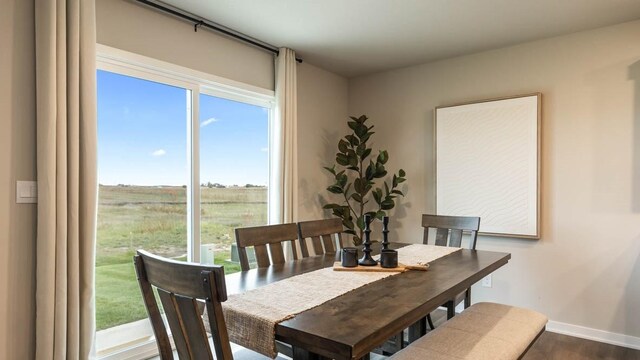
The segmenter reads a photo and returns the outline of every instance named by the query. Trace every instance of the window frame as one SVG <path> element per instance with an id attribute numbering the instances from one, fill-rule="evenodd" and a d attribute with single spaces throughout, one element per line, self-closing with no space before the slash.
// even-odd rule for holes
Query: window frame
<path id="1" fill-rule="evenodd" d="M 200 262 L 200 226 L 201 201 L 200 192 L 200 141 L 199 100 L 201 94 L 268 108 L 269 124 L 268 128 L 269 168 L 269 181 L 272 173 L 271 131 L 273 127 L 275 103 L 275 94 L 273 90 L 261 88 L 170 63 L 100 44 L 96 44 L 96 71 L 101 70 L 177 87 L 187 90 L 187 131 L 187 163 L 190 167 L 187 188 L 187 261 Z M 99 349 L 98 359 L 127 359 L 138 354 L 149 354 L 157 350 L 154 339 L 143 341 L 141 336 L 141 343 L 119 350 Z M 267 202 L 271 200 L 271 185 L 269 187 Z M 268 207 L 268 218 L 271 218 Z"/>

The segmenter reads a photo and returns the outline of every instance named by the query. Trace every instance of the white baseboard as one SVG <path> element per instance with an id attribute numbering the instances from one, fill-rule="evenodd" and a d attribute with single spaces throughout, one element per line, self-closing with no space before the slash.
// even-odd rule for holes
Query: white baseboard
<path id="1" fill-rule="evenodd" d="M 614 345 L 628 348 L 640 350 L 640 337 L 637 337 L 621 334 L 575 325 L 550 320 L 547 325 L 546 330 L 552 332 L 600 342 Z"/>

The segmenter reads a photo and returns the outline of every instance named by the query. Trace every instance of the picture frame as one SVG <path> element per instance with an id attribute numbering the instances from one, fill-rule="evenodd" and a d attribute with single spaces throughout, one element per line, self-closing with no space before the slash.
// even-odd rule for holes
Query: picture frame
<path id="1" fill-rule="evenodd" d="M 436 107 L 435 114 L 436 190 L 436 214 L 441 215 L 464 216 L 481 216 L 480 234 L 487 235 L 534 239 L 540 239 L 540 162 L 542 93 L 527 94 L 460 103 Z"/>

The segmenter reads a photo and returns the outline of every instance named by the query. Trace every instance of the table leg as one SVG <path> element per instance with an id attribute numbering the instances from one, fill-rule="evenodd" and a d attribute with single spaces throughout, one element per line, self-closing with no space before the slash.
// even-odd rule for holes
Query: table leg
<path id="1" fill-rule="evenodd" d="M 410 344 L 411 343 L 415 341 L 422 336 L 426 334 L 427 330 L 426 318 L 423 318 L 418 321 L 410 326 L 408 330 L 409 330 L 409 334 L 408 332 L 409 338 L 408 340 Z"/>

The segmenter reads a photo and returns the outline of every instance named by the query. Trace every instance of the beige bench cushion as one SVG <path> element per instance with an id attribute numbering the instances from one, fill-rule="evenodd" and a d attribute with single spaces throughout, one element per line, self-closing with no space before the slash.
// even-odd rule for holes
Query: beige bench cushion
<path id="1" fill-rule="evenodd" d="M 468 359 L 481 360 L 485 359 L 496 360 L 518 359 L 544 328 L 547 322 L 547 317 L 534 311 L 495 303 L 479 303 L 470 307 L 455 317 L 393 356 L 393 360 L 407 360 L 432 359 L 439 360 Z"/>

